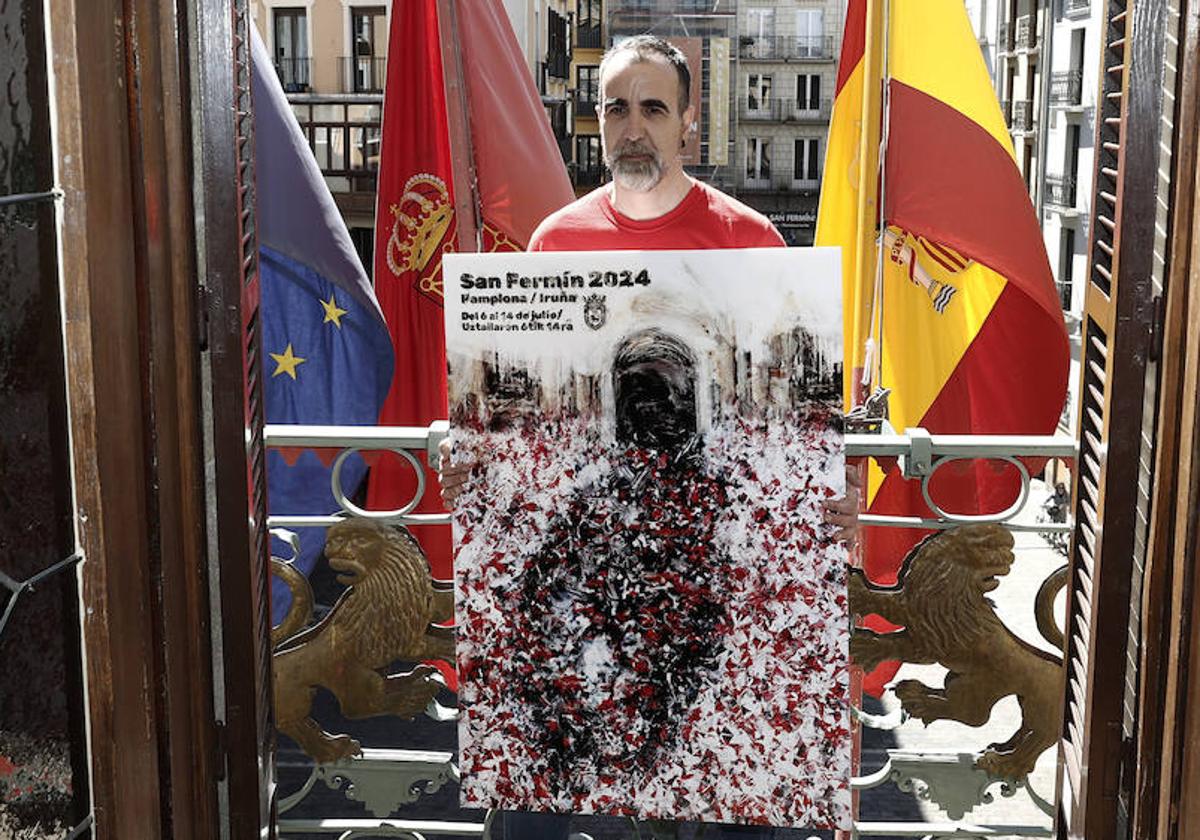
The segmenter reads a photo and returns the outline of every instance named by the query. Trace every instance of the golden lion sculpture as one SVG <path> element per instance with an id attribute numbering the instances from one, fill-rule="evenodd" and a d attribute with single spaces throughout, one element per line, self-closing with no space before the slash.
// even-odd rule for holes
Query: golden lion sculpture
<path id="1" fill-rule="evenodd" d="M 879 587 L 868 582 L 861 570 L 853 570 L 849 582 L 850 607 L 856 615 L 877 614 L 905 629 L 883 634 L 856 627 L 850 641 L 851 658 L 866 671 L 889 659 L 918 664 L 940 663 L 949 670 L 943 688 L 931 688 L 916 680 L 904 680 L 894 687 L 905 711 L 926 723 L 949 718 L 975 727 L 985 724 L 996 701 L 1015 693 L 1022 712 L 1021 725 L 1007 742 L 990 745 L 975 765 L 996 777 L 1018 779 L 1031 772 L 1039 755 L 1058 739 L 1063 680 L 1062 661 L 1020 640 L 1001 622 L 986 594 L 998 586 L 997 578 L 1008 573 L 1013 561 L 1013 536 L 1001 526 L 988 524 L 963 527 L 934 535 L 916 546 L 905 559 L 896 587 Z M 1038 593 L 1039 627 L 1045 627 L 1056 589 L 1066 578 L 1057 574 Z"/>
<path id="2" fill-rule="evenodd" d="M 387 675 L 382 670 L 395 661 L 454 660 L 453 632 L 433 625 L 453 617 L 453 592 L 435 590 L 423 552 L 408 532 L 368 520 L 350 519 L 329 527 L 324 551 L 331 567 L 342 574 L 336 579 L 348 587 L 331 610 L 319 623 L 287 639 L 311 618 L 313 598 L 307 579 L 290 565 L 273 559 L 273 570 L 290 588 L 294 600 L 287 617 L 274 632 L 274 700 L 277 729 L 294 739 L 304 751 L 320 763 L 331 762 L 362 752 L 358 742 L 346 735 L 329 735 L 309 715 L 317 685 L 326 686 L 337 698 L 344 716 L 354 719 L 387 714 L 410 718 L 424 710 L 441 686 L 431 665 L 420 665 L 406 673 Z"/>

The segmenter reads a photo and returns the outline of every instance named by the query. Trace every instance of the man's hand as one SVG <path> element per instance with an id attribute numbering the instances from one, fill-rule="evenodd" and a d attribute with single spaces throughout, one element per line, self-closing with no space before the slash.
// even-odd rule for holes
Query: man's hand
<path id="1" fill-rule="evenodd" d="M 451 464 L 452 445 L 450 439 L 446 438 L 439 443 L 439 482 L 441 486 L 441 497 L 446 508 L 452 510 L 457 499 L 464 491 L 472 470 L 476 462 L 472 460 L 456 464 Z"/>
<path id="2" fill-rule="evenodd" d="M 846 471 L 846 493 L 842 498 L 824 502 L 824 521 L 838 528 L 831 537 L 835 540 L 840 541 L 852 548 L 857 542 L 859 525 L 858 518 L 860 483 L 857 469 L 847 464 Z"/>

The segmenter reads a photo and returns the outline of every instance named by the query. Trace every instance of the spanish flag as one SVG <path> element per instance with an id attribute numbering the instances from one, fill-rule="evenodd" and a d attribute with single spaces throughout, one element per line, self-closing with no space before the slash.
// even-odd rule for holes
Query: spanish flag
<path id="1" fill-rule="evenodd" d="M 842 246 L 846 345 L 847 409 L 876 387 L 890 388 L 890 423 L 897 430 L 918 426 L 936 434 L 1048 434 L 1054 432 L 1064 403 L 1069 365 L 1067 334 L 1037 220 L 1016 161 L 1008 131 L 962 0 L 850 0 L 830 132 L 815 244 Z M 958 513 L 999 512 L 1016 499 L 1019 478 L 1014 468 L 973 461 L 969 467 L 940 469 L 931 483 L 931 495 L 942 508 Z M 930 516 L 918 483 L 873 467 L 868 483 L 871 513 Z M 867 576 L 880 583 L 893 583 L 905 552 L 924 534 L 916 530 L 877 528 L 865 540 L 864 563 Z M 864 686 L 875 694 L 892 673 L 876 673 Z"/>

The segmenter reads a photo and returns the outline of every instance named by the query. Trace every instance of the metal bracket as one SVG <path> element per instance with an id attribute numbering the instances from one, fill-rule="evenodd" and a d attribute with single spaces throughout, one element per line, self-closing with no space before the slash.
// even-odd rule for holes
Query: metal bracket
<path id="1" fill-rule="evenodd" d="M 932 437 L 929 432 L 922 428 L 906 428 L 906 434 L 909 439 L 909 452 L 899 457 L 905 479 L 923 478 L 931 474 L 933 470 L 933 450 Z"/>

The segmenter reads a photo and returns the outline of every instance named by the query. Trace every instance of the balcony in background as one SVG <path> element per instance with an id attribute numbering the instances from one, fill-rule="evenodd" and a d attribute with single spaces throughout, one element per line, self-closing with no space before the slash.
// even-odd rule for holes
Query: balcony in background
<path id="1" fill-rule="evenodd" d="M 604 169 L 600 165 L 588 166 L 573 165 L 571 171 L 573 181 L 576 186 L 597 186 L 601 184 L 603 179 Z"/>
<path id="2" fill-rule="evenodd" d="M 1082 105 L 1082 73 L 1077 70 L 1051 73 L 1049 100 L 1052 107 L 1078 107 Z"/>
<path id="3" fill-rule="evenodd" d="M 742 35 L 739 40 L 739 58 L 747 60 L 772 61 L 821 61 L 832 60 L 834 56 L 834 39 L 827 36 L 754 36 Z"/>
<path id="4" fill-rule="evenodd" d="M 783 118 L 785 100 L 774 98 L 744 97 L 739 99 L 739 119 L 748 122 L 780 122 Z"/>
<path id="5" fill-rule="evenodd" d="M 602 29 L 599 24 L 589 25 L 582 25 L 576 26 L 576 41 L 574 46 L 577 48 L 592 49 L 602 48 L 603 44 L 602 35 Z"/>
<path id="6" fill-rule="evenodd" d="M 581 90 L 577 89 L 572 92 L 572 98 L 574 105 L 574 115 L 575 119 L 584 118 L 596 119 L 596 108 L 598 104 L 598 91 L 592 90 Z"/>
<path id="7" fill-rule="evenodd" d="M 311 84 L 311 58 L 275 58 L 274 63 L 277 74 L 286 93 L 300 93 L 309 91 Z"/>
<path id="8" fill-rule="evenodd" d="M 1091 0 L 1063 0 L 1063 9 L 1065 14 L 1071 16 L 1084 16 L 1090 13 L 1091 5 Z"/>
<path id="9" fill-rule="evenodd" d="M 1065 176 L 1061 174 L 1047 174 L 1045 179 L 1046 189 L 1045 197 L 1047 205 L 1057 208 L 1074 210 L 1077 198 L 1076 191 L 1076 180 L 1074 176 Z"/>
<path id="10" fill-rule="evenodd" d="M 386 74 L 386 57 L 372 56 L 351 56 L 341 58 L 342 81 L 342 91 L 346 93 L 379 93 L 383 91 Z"/>
<path id="11" fill-rule="evenodd" d="M 1017 19 L 1015 45 L 1017 50 L 1034 50 L 1038 45 L 1038 35 L 1036 21 L 1034 17 L 1030 15 L 1025 15 Z"/>
<path id="12" fill-rule="evenodd" d="M 785 120 L 796 122 L 813 122 L 824 123 L 830 121 L 832 106 L 832 101 L 828 99 L 814 100 L 788 101 L 784 117 Z"/>
<path id="13" fill-rule="evenodd" d="M 1023 133 L 1033 131 L 1035 123 L 1033 101 L 1016 100 L 1011 103 L 1010 122 L 1010 128 L 1012 132 Z"/>

